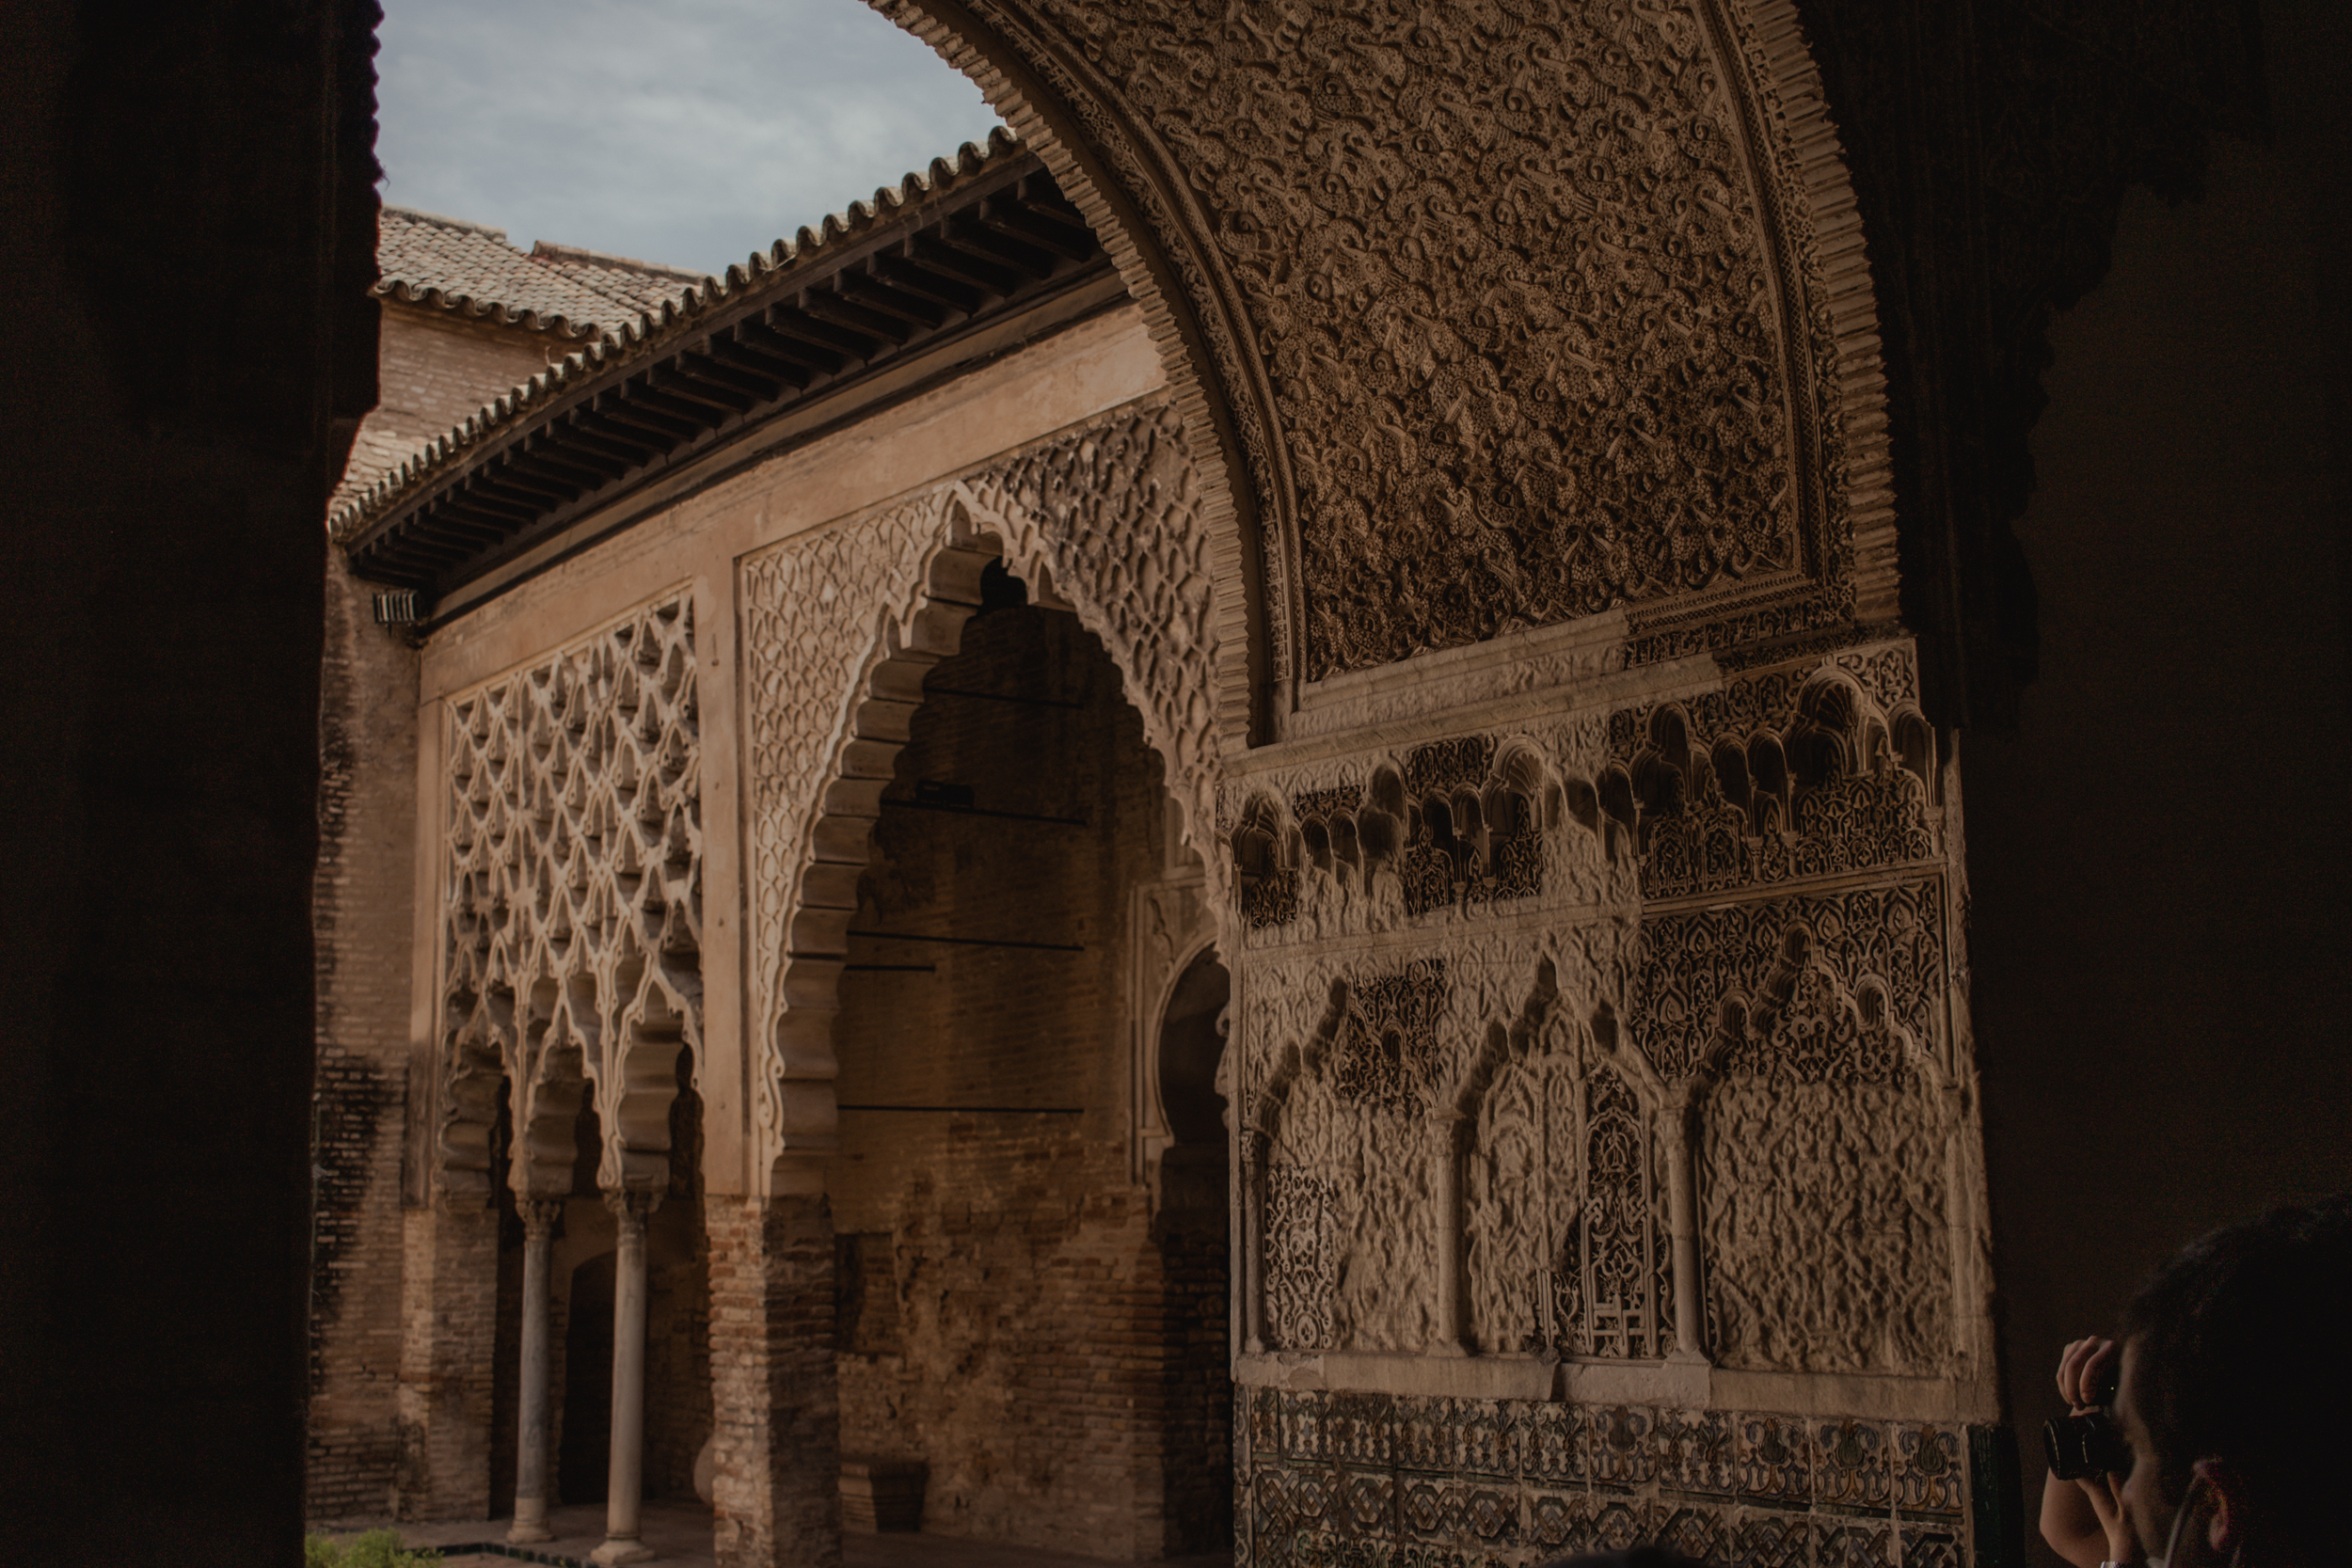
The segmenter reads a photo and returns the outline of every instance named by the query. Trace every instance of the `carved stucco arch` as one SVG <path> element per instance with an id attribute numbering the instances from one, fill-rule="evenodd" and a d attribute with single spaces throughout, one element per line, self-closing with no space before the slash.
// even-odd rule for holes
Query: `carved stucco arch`
<path id="1" fill-rule="evenodd" d="M 1138 996 L 1141 1050 L 1136 1067 L 1144 1085 L 1144 1108 L 1149 1124 L 1165 1130 L 1168 1125 L 1162 1078 L 1163 1032 L 1168 1009 L 1194 965 L 1206 956 L 1227 971 L 1230 985 L 1232 967 L 1228 953 L 1219 946 L 1219 932 L 1214 927 L 1198 933 L 1174 949 L 1165 970 L 1147 998 Z M 1229 1134 L 1239 1109 L 1233 1105 L 1230 1075 L 1233 1065 L 1230 1054 L 1220 1055 L 1217 1070 L 1220 1091 L 1228 1102 Z"/>
<path id="2" fill-rule="evenodd" d="M 1319 1070 L 1346 1024 L 1353 986 L 1343 977 L 1331 981 L 1327 1006 L 1318 1023 L 1303 1043 L 1293 1039 L 1282 1046 L 1249 1105 L 1242 1126 L 1259 1143 L 1269 1147 L 1279 1134 L 1282 1116 L 1295 1084 L 1302 1076 Z"/>
<path id="3" fill-rule="evenodd" d="M 1204 518 L 1217 547 L 1218 724 L 1228 742 L 1263 736 L 1304 679 L 1622 607 L 1635 657 L 1661 657 L 1793 634 L 1836 637 L 1895 621 L 1895 551 L 1876 315 L 1851 184 L 1791 0 L 1699 0 L 1645 8 L 1552 4 L 1223 6 L 1201 0 L 868 0 L 974 79 L 1083 210 L 1143 308 L 1203 479 Z M 1582 340 L 1554 318 L 1586 222 L 1642 169 L 1534 170 L 1519 153 L 1557 132 L 1527 113 L 1565 104 L 1633 16 L 1678 57 L 1702 113 L 1650 129 L 1670 139 L 1709 120 L 1654 234 L 1635 224 L 1634 261 L 1663 259 L 1699 211 L 1761 234 L 1750 262 L 1717 269 L 1733 293 L 1666 306 L 1706 319 L 1761 287 L 1772 405 L 1756 420 L 1786 432 L 1756 505 L 1790 508 L 1786 539 L 1670 572 L 1634 561 L 1748 526 L 1734 516 L 1689 526 L 1677 500 L 1625 538 L 1585 520 L 1557 587 L 1456 626 L 1416 610 L 1353 651 L 1311 645 L 1311 625 L 1345 622 L 1327 595 L 1334 562 L 1378 566 L 1379 545 L 1350 510 L 1480 417 L 1555 453 L 1581 439 L 1577 420 L 1515 412 L 1577 346 L 1623 370 L 1630 390 L 1584 394 L 1641 436 L 1643 311 L 1604 341 Z M 1432 193 L 1412 209 L 1454 223 L 1465 247 L 1411 276 L 1406 315 L 1434 298 L 1411 397 L 1389 400 L 1325 350 L 1346 336 L 1397 269 L 1366 262 L 1374 249 L 1422 247 L 1425 235 L 1375 232 L 1334 189 L 1355 196 L 1419 182 Z M 1470 475 L 1432 467 L 1416 501 L 1377 508 L 1383 527 L 1421 506 L 1511 582 L 1535 531 L 1578 514 L 1575 495 L 1535 496 L 1512 474 L 1590 483 L 1597 457 L 1487 459 L 1467 434 Z M 1739 499 L 1752 458 L 1723 451 L 1702 498 Z M 1442 107 L 1444 135 L 1382 136 L 1404 124 L 1407 105 Z M 1513 250 L 1506 230 L 1524 221 L 1559 237 Z M 1546 33 L 1522 58 L 1495 40 L 1530 26 Z M 1708 423 L 1692 452 L 1742 423 Z M 1459 276 L 1468 291 L 1422 286 Z M 1399 597 L 1375 580 L 1370 601 Z M 1529 83 L 1495 78 L 1525 66 Z"/>
<path id="4" fill-rule="evenodd" d="M 515 1187 L 518 1196 L 558 1197 L 567 1195 L 572 1187 L 577 1152 L 575 1145 L 577 1118 L 591 1091 L 580 1031 L 549 1007 L 544 1022 L 526 1029 L 521 1048 L 525 1073 L 518 1079 L 513 1105 Z M 556 981 L 542 982 L 552 990 Z"/>
<path id="5" fill-rule="evenodd" d="M 999 558 L 1042 599 L 1069 607 L 1112 658 L 1189 837 L 1207 862 L 1212 909 L 1226 920 L 1222 858 L 1206 851 L 1216 796 L 1219 731 L 1214 692 L 1217 638 L 1200 486 L 1175 412 L 1165 400 L 1146 400 L 878 513 L 778 544 L 744 562 L 743 587 L 752 721 L 756 1053 L 753 1076 L 754 1182 L 773 1191 L 815 1185 L 817 1164 L 836 1141 L 833 1024 L 858 879 L 869 861 L 869 836 L 932 663 L 954 653 L 979 597 L 979 573 Z"/>

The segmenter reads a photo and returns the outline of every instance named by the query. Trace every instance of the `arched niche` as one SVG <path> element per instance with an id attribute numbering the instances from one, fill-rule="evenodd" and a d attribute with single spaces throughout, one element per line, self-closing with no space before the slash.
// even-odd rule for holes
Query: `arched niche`
<path id="1" fill-rule="evenodd" d="M 1230 1136 L 1225 1053 L 1230 1032 L 1231 977 L 1214 943 L 1198 948 L 1169 984 L 1159 1008 L 1147 1071 L 1166 1144 L 1159 1153 L 1154 1173 L 1155 1206 L 1164 1215 L 1206 1216 L 1221 1228 L 1227 1209 Z"/>

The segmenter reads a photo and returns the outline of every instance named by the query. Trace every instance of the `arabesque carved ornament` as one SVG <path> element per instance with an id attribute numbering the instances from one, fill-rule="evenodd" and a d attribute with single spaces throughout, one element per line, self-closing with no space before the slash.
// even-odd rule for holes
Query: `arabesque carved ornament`
<path id="1" fill-rule="evenodd" d="M 451 1189 L 478 1190 L 486 1182 L 499 1075 L 514 1084 L 517 1191 L 567 1193 L 572 1180 L 573 1123 L 584 1087 L 592 1085 L 605 1137 L 600 1179 L 607 1189 L 642 1189 L 668 1180 L 668 1115 L 678 1052 L 700 1045 L 703 826 L 700 816 L 700 739 L 691 599 L 681 592 L 667 594 L 557 653 L 446 701 L 443 931 L 440 988 L 441 1167 Z"/>
<path id="2" fill-rule="evenodd" d="M 1622 606 L 1659 605 L 1767 583 L 1822 588 L 1811 609 L 1772 610 L 1749 631 L 1768 637 L 1850 612 L 1852 546 L 1844 423 L 1858 348 L 1876 396 L 1875 349 L 1832 300 L 1809 204 L 1835 146 L 1808 102 L 1810 69 L 1758 42 L 1746 7 L 1491 0 L 1433 8 L 1390 0 L 1304 0 L 1240 8 L 1178 0 L 1106 8 L 1068 0 L 982 0 L 973 8 L 1075 117 L 1187 301 L 1220 383 L 1268 535 L 1263 574 L 1272 676 L 1317 679 Z M 1026 100 L 912 0 L 877 2 L 975 71 L 1025 127 Z"/>

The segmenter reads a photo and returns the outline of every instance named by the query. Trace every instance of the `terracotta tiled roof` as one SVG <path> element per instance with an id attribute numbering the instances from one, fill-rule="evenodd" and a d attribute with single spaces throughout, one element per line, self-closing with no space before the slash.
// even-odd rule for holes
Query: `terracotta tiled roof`
<path id="1" fill-rule="evenodd" d="M 453 468 L 462 468 L 473 450 L 588 381 L 619 378 L 698 329 L 707 331 L 710 317 L 751 293 L 789 287 L 788 276 L 830 260 L 829 245 L 858 240 L 898 220 L 908 208 L 942 198 L 1026 151 L 1011 133 L 1001 126 L 993 131 L 985 148 L 966 142 L 953 160 L 934 159 L 928 171 L 907 174 L 899 186 L 878 188 L 871 202 L 853 202 L 846 213 L 827 216 L 819 229 L 801 228 L 794 241 L 778 240 L 771 248 L 697 284 L 664 291 L 639 313 L 603 325 L 569 357 L 494 401 L 447 434 L 424 443 L 362 491 L 331 510 L 330 535 L 349 545 L 377 519 Z M 498 236 L 500 231 L 417 214 L 405 214 L 426 223 Z M 504 245 L 502 236 L 482 242 L 489 249 L 530 261 Z"/>
<path id="2" fill-rule="evenodd" d="M 660 309 L 701 277 L 692 272 L 539 241 L 527 252 L 509 245 L 503 230 L 408 209 L 388 206 L 381 213 L 378 247 L 378 295 L 580 341 L 612 336 L 628 322 Z"/>

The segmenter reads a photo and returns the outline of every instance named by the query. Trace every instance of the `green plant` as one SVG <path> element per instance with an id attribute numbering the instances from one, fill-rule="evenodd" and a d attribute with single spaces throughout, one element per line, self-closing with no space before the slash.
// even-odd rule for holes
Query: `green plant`
<path id="1" fill-rule="evenodd" d="M 439 1551 L 428 1548 L 405 1550 L 398 1533 L 388 1528 L 367 1532 L 340 1544 L 323 1535 L 307 1535 L 305 1542 L 305 1568 L 437 1568 L 442 1560 Z"/>

